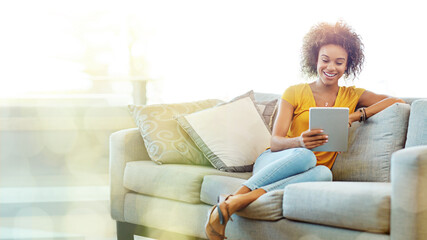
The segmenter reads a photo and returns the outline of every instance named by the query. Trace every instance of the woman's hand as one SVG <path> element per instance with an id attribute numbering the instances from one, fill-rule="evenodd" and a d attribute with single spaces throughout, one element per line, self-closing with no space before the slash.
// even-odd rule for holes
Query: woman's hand
<path id="1" fill-rule="evenodd" d="M 307 130 L 302 133 L 299 138 L 300 138 L 301 147 L 304 147 L 308 149 L 312 149 L 319 146 L 323 145 L 328 142 L 328 135 L 324 134 L 322 129 L 315 129 L 313 130 Z"/>
<path id="2" fill-rule="evenodd" d="M 350 128 L 351 127 L 353 122 L 355 122 L 359 120 L 361 115 L 361 112 L 360 111 L 356 111 L 350 114 L 349 113 L 349 118 L 348 122 Z"/>

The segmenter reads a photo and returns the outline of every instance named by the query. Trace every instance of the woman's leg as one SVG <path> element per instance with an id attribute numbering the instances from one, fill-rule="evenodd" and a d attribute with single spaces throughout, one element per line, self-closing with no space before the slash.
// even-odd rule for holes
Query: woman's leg
<path id="1" fill-rule="evenodd" d="M 290 149 L 282 151 L 276 152 L 271 152 L 271 150 L 267 150 L 260 155 L 257 159 L 254 166 L 253 175 L 244 185 L 237 190 L 233 195 L 245 194 L 250 192 L 254 189 L 256 189 L 255 182 L 259 182 L 260 175 L 257 173 L 261 172 L 259 171 L 269 165 L 270 165 L 268 169 L 263 171 L 269 172 L 270 168 L 274 168 L 279 164 L 271 165 L 274 162 L 281 162 L 281 166 L 285 166 L 286 162 L 292 161 L 298 158 L 305 158 L 299 161 L 296 167 L 291 168 L 284 176 L 275 175 L 273 179 L 265 179 L 265 184 L 259 183 L 262 185 L 264 185 L 275 181 L 273 180 L 285 178 L 290 175 L 294 175 L 304 171 L 310 168 L 315 165 L 316 159 L 313 153 L 309 150 L 300 148 L 301 149 Z M 245 185 L 246 184 L 252 187 L 252 189 Z M 259 173 L 263 175 L 263 172 Z"/>
<path id="2" fill-rule="evenodd" d="M 233 194 L 234 195 L 244 194 L 248 193 L 252 191 L 252 189 L 245 185 L 247 183 L 255 189 L 258 187 L 254 187 L 254 183 L 250 182 L 260 181 L 255 179 L 254 180 L 254 175 L 258 175 L 257 173 L 262 169 L 267 166 L 274 162 L 283 161 L 291 161 L 296 158 L 300 157 L 305 158 L 303 157 L 307 156 L 306 161 L 303 160 L 299 161 L 299 167 L 294 168 L 287 172 L 286 175 L 294 175 L 304 171 L 315 165 L 316 159 L 313 153 L 309 150 L 300 148 L 301 149 L 290 149 L 282 151 L 276 152 L 271 152 L 271 150 L 267 150 L 260 155 L 257 159 L 254 166 L 253 175 L 250 180 L 249 180 Z M 280 175 L 276 175 L 276 179 L 281 179 Z M 274 180 L 270 180 L 266 182 L 274 182 Z M 275 165 L 271 165 L 270 167 L 275 167 Z M 305 161 L 306 166 L 303 166 Z M 270 170 L 263 170 L 268 172 Z"/>
<path id="3" fill-rule="evenodd" d="M 206 224 L 205 229 L 206 234 L 210 240 L 220 240 L 224 239 L 226 225 L 232 214 L 248 205 L 254 201 L 262 195 L 266 193 L 265 190 L 260 188 L 249 192 L 233 196 L 229 196 L 229 198 L 217 205 L 211 211 Z M 218 208 L 219 208 L 223 216 L 224 222 L 221 224 L 220 219 Z"/>
<path id="4" fill-rule="evenodd" d="M 283 189 L 290 184 L 302 182 L 328 181 L 332 181 L 332 174 L 331 170 L 327 167 L 322 165 L 320 165 L 306 171 L 296 175 L 292 176 L 262 187 L 266 192 L 269 192 L 274 190 Z"/>
<path id="5" fill-rule="evenodd" d="M 281 180 L 308 170 L 316 165 L 316 157 L 310 150 L 302 148 L 296 148 L 294 149 L 289 149 L 277 152 L 271 152 L 271 150 L 267 150 L 258 157 L 254 165 L 253 176 L 244 183 L 242 187 L 237 190 L 230 198 L 228 202 L 231 202 L 230 208 L 238 210 L 248 205 L 250 202 L 255 200 L 267 191 L 257 191 L 252 194 L 252 190 L 259 189 L 260 187 L 269 185 Z M 239 201 L 230 201 L 233 199 L 237 199 L 237 195 L 244 195 L 245 196 L 239 196 Z"/>
<path id="6" fill-rule="evenodd" d="M 317 160 L 313 152 L 310 150 L 303 148 L 296 148 L 292 149 L 289 149 L 277 152 L 272 152 L 269 150 L 265 151 L 256 161 L 254 167 L 253 176 L 246 181 L 243 185 L 244 185 L 251 190 L 255 190 L 289 177 L 304 172 L 313 167 L 316 166 Z"/>
<path id="7" fill-rule="evenodd" d="M 290 149 L 278 152 L 271 152 L 269 149 L 259 156 L 255 163 L 252 177 L 246 181 L 242 187 L 236 191 L 235 195 L 230 197 L 218 205 L 224 217 L 224 224 L 220 224 L 218 210 L 215 209 L 208 220 L 208 224 L 217 232 L 222 235 L 224 235 L 226 224 L 233 213 L 247 206 L 261 196 L 266 193 L 266 190 L 260 187 L 269 185 L 281 180 L 308 170 L 316 165 L 316 158 L 310 150 L 302 148 L 295 149 Z"/>

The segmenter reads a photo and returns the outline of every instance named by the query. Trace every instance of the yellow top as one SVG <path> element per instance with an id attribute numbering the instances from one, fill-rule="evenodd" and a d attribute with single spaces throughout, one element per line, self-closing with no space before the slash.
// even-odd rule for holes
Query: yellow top
<path id="1" fill-rule="evenodd" d="M 295 85 L 286 89 L 282 96 L 282 99 L 290 103 L 294 108 L 294 112 L 291 125 L 286 137 L 292 138 L 300 136 L 302 132 L 306 131 L 309 127 L 309 108 L 316 107 L 315 100 L 309 84 L 305 83 L 301 84 Z M 365 90 L 361 88 L 352 87 L 340 87 L 333 107 L 349 107 L 349 113 L 353 113 L 355 109 L 360 97 Z M 314 152 L 317 159 L 317 165 L 324 165 L 331 169 L 337 156 L 337 152 Z"/>

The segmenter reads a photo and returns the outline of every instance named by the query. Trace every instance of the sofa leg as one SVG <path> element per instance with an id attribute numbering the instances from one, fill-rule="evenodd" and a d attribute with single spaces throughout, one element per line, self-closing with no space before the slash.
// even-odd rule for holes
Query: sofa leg
<path id="1" fill-rule="evenodd" d="M 127 223 L 118 221 L 116 221 L 117 239 L 120 240 L 134 240 L 134 235 L 136 227 L 134 224 Z"/>

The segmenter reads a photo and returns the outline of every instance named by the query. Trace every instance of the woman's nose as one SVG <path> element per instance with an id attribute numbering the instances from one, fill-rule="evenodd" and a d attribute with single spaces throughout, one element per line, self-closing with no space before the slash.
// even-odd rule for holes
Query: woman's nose
<path id="1" fill-rule="evenodd" d="M 327 70 L 334 70 L 335 68 L 335 67 L 334 63 L 330 62 L 327 66 Z"/>

